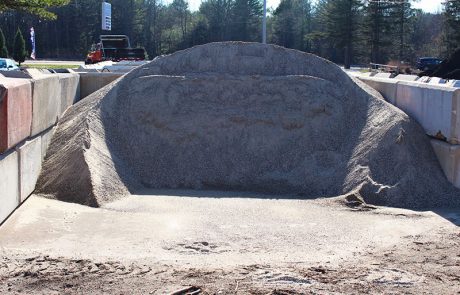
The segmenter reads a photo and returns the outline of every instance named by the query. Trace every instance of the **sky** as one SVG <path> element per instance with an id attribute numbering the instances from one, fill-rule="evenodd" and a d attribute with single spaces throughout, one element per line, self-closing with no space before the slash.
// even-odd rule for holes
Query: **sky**
<path id="1" fill-rule="evenodd" d="M 420 2 L 416 3 L 414 3 L 413 7 L 422 9 L 427 12 L 436 12 L 441 11 L 442 6 L 441 4 L 442 0 L 420 0 Z M 191 10 L 194 11 L 198 10 L 202 0 L 189 0 L 189 5 Z M 269 7 L 276 8 L 280 1 L 281 0 L 267 0 L 267 7 Z M 170 1 L 166 1 L 164 2 L 168 2 Z"/>

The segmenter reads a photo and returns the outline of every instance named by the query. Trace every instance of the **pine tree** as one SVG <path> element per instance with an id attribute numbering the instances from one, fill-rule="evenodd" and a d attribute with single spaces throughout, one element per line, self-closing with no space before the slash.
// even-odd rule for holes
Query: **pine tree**
<path id="1" fill-rule="evenodd" d="M 328 1 L 322 19 L 325 29 L 325 33 L 336 48 L 341 49 L 343 53 L 343 60 L 345 68 L 350 68 L 353 56 L 353 45 L 356 38 L 358 28 L 357 17 L 358 11 L 362 5 L 361 1 L 357 0 L 336 0 L 332 1 Z"/>
<path id="2" fill-rule="evenodd" d="M 0 28 L 0 58 L 7 58 L 8 56 L 8 51 L 6 45 L 5 38 L 2 30 Z"/>
<path id="3" fill-rule="evenodd" d="M 443 3 L 444 5 L 445 28 L 444 41 L 446 49 L 448 55 L 452 54 L 457 48 L 460 48 L 460 0 L 447 0 Z"/>
<path id="4" fill-rule="evenodd" d="M 14 46 L 13 57 L 19 64 L 19 65 L 23 62 L 24 62 L 27 55 L 27 53 L 25 49 L 25 41 L 21 32 L 20 29 L 18 29 L 15 37 Z"/>
<path id="5" fill-rule="evenodd" d="M 23 11 L 34 14 L 42 18 L 47 19 L 56 19 L 56 15 L 48 10 L 49 7 L 67 5 L 69 2 L 69 0 L 36 0 L 32 1 L 28 0 L 0 0 L 0 13 L 5 10 L 11 9 L 16 10 Z"/>
<path id="6" fill-rule="evenodd" d="M 368 48 L 370 49 L 370 60 L 374 63 L 387 63 L 388 55 L 387 49 L 391 47 L 394 38 L 394 34 L 392 30 L 391 9 L 394 7 L 391 1 L 381 0 L 373 0 L 369 2 L 365 8 L 365 21 L 363 29 Z"/>
<path id="7" fill-rule="evenodd" d="M 187 42 L 186 46 L 182 46 L 185 48 L 186 47 L 190 47 L 207 43 L 209 40 L 208 26 L 205 20 L 201 18 L 189 32 L 187 38 Z"/>
<path id="8" fill-rule="evenodd" d="M 188 3 L 184 0 L 174 0 L 170 5 L 174 13 L 175 18 L 179 25 L 181 30 L 182 40 L 181 39 L 182 43 L 184 41 L 187 34 L 187 27 L 189 11 Z"/>
<path id="9" fill-rule="evenodd" d="M 311 31 L 311 0 L 282 0 L 277 8 L 274 12 L 274 25 L 273 42 L 288 48 L 292 48 L 304 51 L 308 51 L 311 49 L 308 40 L 307 36 Z"/>
<path id="10" fill-rule="evenodd" d="M 235 0 L 232 6 L 231 16 L 231 39 L 239 41 L 260 41 L 261 19 L 263 11 L 262 3 L 258 0 Z"/>
<path id="11" fill-rule="evenodd" d="M 391 8 L 389 5 L 389 14 L 388 18 L 391 19 L 391 33 L 393 37 L 392 40 L 392 51 L 390 55 L 390 58 L 400 61 L 407 61 L 411 60 L 414 54 L 414 47 L 409 44 L 410 39 L 410 35 L 414 33 L 415 29 L 414 27 L 416 22 L 416 10 L 412 8 L 411 1 L 409 0 L 402 0 L 392 3 Z"/>
<path id="12" fill-rule="evenodd" d="M 294 13 L 293 0 L 281 0 L 280 4 L 276 9 L 273 14 L 275 18 L 274 23 L 274 42 L 279 45 L 283 46 L 287 48 L 294 48 L 294 33 L 293 29 L 294 25 Z"/>
<path id="13" fill-rule="evenodd" d="M 232 0 L 207 0 L 202 2 L 199 11 L 207 20 L 208 25 L 209 41 L 213 42 L 220 41 L 226 41 L 230 40 L 229 34 L 230 30 L 231 16 Z"/>

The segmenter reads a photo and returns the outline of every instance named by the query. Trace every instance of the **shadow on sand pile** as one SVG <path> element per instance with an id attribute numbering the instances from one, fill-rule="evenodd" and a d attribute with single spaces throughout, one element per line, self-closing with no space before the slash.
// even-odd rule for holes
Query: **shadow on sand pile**
<path id="1" fill-rule="evenodd" d="M 66 113 L 55 134 L 36 191 L 61 200 L 96 206 L 124 196 L 143 187 L 163 189 L 171 188 L 235 190 L 291 195 L 297 198 L 332 197 L 355 191 L 369 204 L 414 208 L 459 204 L 458 192 L 447 182 L 421 127 L 401 111 L 387 103 L 374 91 L 353 80 L 333 63 L 312 55 L 271 45 L 229 42 L 203 45 L 162 57 L 137 69 L 76 105 Z"/>

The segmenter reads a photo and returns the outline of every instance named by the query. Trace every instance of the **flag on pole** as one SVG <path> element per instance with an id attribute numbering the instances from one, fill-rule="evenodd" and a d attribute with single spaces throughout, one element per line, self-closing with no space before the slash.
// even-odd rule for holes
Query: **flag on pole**
<path id="1" fill-rule="evenodd" d="M 36 53 L 35 48 L 36 50 L 35 41 L 35 34 L 34 29 L 35 28 L 31 27 L 30 32 L 30 36 L 32 48 L 31 58 L 35 60 L 36 58 Z"/>

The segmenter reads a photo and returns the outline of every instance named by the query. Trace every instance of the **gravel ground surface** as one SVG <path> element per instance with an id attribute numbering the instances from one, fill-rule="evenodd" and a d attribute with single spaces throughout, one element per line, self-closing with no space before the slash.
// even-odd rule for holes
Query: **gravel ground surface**
<path id="1" fill-rule="evenodd" d="M 93 208 L 32 196 L 0 229 L 0 294 L 166 294 L 190 285 L 201 289 L 201 294 L 327 294 L 355 293 L 460 294 L 460 209 L 419 212 L 397 209 L 360 206 L 350 207 L 343 204 L 343 198 L 310 200 L 272 199 L 268 196 L 238 193 L 170 191 L 147 192 L 143 195 L 133 196 L 107 205 L 103 208 Z"/>

